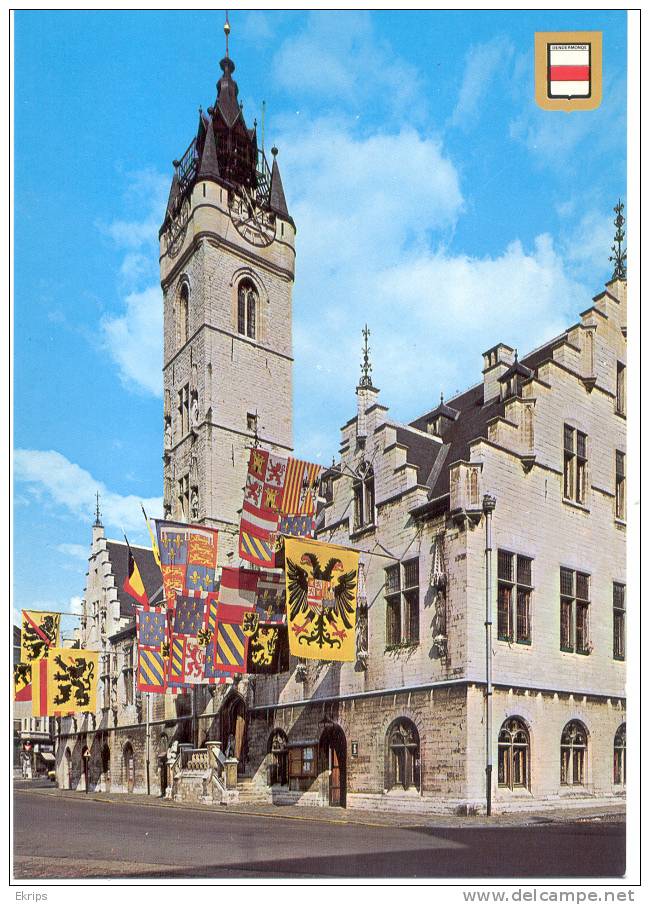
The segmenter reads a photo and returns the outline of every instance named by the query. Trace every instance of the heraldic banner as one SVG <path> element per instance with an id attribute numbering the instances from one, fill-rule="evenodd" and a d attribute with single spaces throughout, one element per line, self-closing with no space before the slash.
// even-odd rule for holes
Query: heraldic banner
<path id="1" fill-rule="evenodd" d="M 306 539 L 285 538 L 286 573 L 286 598 L 290 651 L 292 655 L 305 658 L 342 661 L 355 661 L 355 632 L 359 552 Z"/>
<path id="2" fill-rule="evenodd" d="M 31 665 L 20 662 L 14 665 L 14 700 L 19 702 L 30 701 L 32 696 L 31 675 Z"/>
<path id="3" fill-rule="evenodd" d="M 81 712 L 94 712 L 96 708 L 96 696 L 98 677 L 98 652 L 72 648 L 51 648 L 47 659 L 40 660 L 32 666 L 32 716 L 66 715 Z"/>
<path id="4" fill-rule="evenodd" d="M 60 614 L 51 612 L 31 611 L 22 610 L 21 644 L 21 662 L 28 664 L 40 659 L 48 657 L 49 648 L 59 646 Z"/>
<path id="5" fill-rule="evenodd" d="M 170 611 L 174 608 L 176 591 L 201 591 L 205 593 L 212 593 L 216 591 L 216 575 L 218 530 L 206 527 L 159 520 L 155 520 L 161 564 L 165 599 Z"/>
<path id="6" fill-rule="evenodd" d="M 287 459 L 263 449 L 251 448 L 240 526 L 239 557 L 263 568 L 274 568 L 279 533 L 306 536 L 313 536 L 316 499 L 322 471 L 322 466 L 291 457 Z"/>

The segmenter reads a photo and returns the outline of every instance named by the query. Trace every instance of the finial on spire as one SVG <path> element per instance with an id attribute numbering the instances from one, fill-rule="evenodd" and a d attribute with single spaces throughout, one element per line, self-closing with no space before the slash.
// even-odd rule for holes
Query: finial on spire
<path id="1" fill-rule="evenodd" d="M 611 248 L 613 255 L 609 256 L 609 261 L 614 263 L 614 270 L 611 279 L 626 279 L 627 273 L 627 252 L 622 247 L 625 237 L 625 229 L 624 231 L 625 218 L 622 212 L 625 206 L 619 198 L 618 204 L 613 209 L 616 214 L 614 222 L 616 229 L 614 243 Z"/>
<path id="2" fill-rule="evenodd" d="M 228 12 L 226 9 L 226 16 L 225 23 L 223 28 L 225 35 L 225 40 L 226 44 L 225 51 L 225 57 L 228 58 L 229 56 L 229 36 L 231 29 L 228 16 Z"/>
<path id="3" fill-rule="evenodd" d="M 367 324 L 366 324 L 362 333 L 364 338 L 363 357 L 361 368 L 362 375 L 359 386 L 364 387 L 372 387 L 372 380 L 371 375 L 372 367 L 369 356 L 370 349 L 368 343 L 368 338 L 370 334 Z"/>
<path id="4" fill-rule="evenodd" d="M 444 403 L 444 395 L 443 391 L 441 391 L 440 396 L 440 405 L 443 405 Z"/>
<path id="5" fill-rule="evenodd" d="M 96 509 L 94 527 L 101 527 L 102 525 L 100 516 L 99 495 L 98 491 L 96 494 Z"/>
<path id="6" fill-rule="evenodd" d="M 514 356 L 515 362 L 518 362 L 518 351 L 516 348 L 514 351 Z"/>

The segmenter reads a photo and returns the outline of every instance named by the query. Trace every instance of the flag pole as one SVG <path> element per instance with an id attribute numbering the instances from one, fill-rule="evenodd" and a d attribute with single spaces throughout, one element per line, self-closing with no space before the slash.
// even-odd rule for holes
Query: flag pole
<path id="1" fill-rule="evenodd" d="M 146 779 L 147 795 L 151 795 L 150 788 L 150 757 L 151 725 L 151 698 L 149 692 L 145 692 L 146 696 Z"/>

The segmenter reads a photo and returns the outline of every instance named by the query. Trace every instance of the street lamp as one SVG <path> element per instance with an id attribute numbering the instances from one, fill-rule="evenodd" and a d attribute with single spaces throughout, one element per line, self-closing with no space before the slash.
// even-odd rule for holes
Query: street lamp
<path id="1" fill-rule="evenodd" d="M 485 586 L 485 633 L 486 655 L 486 764 L 485 768 L 486 778 L 486 810 L 487 816 L 491 816 L 492 772 L 492 630 L 492 515 L 496 506 L 496 498 L 486 493 L 483 498 L 483 512 L 485 516 L 486 541 L 485 552 L 486 569 Z"/>

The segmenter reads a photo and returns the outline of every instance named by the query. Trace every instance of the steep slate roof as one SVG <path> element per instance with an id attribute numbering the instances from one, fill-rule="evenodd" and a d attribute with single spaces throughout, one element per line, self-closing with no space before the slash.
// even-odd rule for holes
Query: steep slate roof
<path id="1" fill-rule="evenodd" d="M 107 548 L 114 578 L 122 618 L 131 618 L 135 616 L 135 600 L 123 590 L 123 584 L 128 572 L 128 549 L 126 543 L 107 539 Z M 153 556 L 152 550 L 147 548 L 132 545 L 132 551 L 143 581 L 148 597 L 151 598 L 162 585 L 162 576 Z"/>
<path id="2" fill-rule="evenodd" d="M 407 463 L 416 467 L 418 484 L 424 484 L 438 455 L 440 448 L 440 443 L 431 436 L 425 436 L 408 429 L 408 427 L 395 425 L 396 429 L 396 442 L 407 447 L 406 457 Z"/>
<path id="3" fill-rule="evenodd" d="M 270 206 L 275 212 L 288 219 L 289 215 L 284 192 L 276 157 L 277 153 L 277 148 L 272 148 L 273 160 L 271 177 L 270 200 Z"/>
<path id="4" fill-rule="evenodd" d="M 470 443 L 480 437 L 487 438 L 487 425 L 490 420 L 504 412 L 504 403 L 496 399 L 483 406 L 483 382 L 447 401 L 443 408 L 459 413 L 455 420 L 450 420 L 445 424 L 442 435 L 443 447 L 436 445 L 437 454 L 424 481 L 417 480 L 429 486 L 429 499 L 435 499 L 449 493 L 449 466 L 459 460 L 470 460 Z M 518 361 L 517 373 L 527 376 L 529 371 L 533 374 L 542 363 L 552 358 L 552 350 L 564 337 L 564 333 Z M 425 432 L 428 424 L 436 415 L 441 413 L 442 405 L 411 422 L 411 426 Z M 408 445 L 409 439 L 403 442 Z"/>

